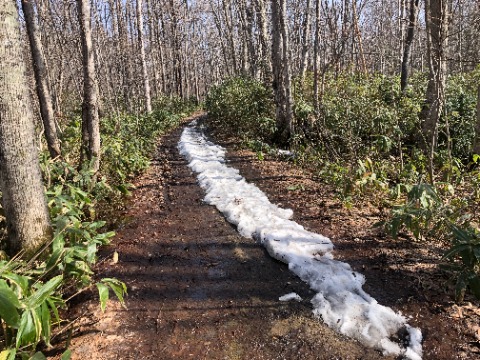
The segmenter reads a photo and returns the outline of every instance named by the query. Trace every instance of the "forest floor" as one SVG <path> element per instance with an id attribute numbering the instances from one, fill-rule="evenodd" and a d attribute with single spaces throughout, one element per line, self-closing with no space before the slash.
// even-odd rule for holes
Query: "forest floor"
<path id="1" fill-rule="evenodd" d="M 136 189 L 122 216 L 124 220 L 111 245 L 103 250 L 97 269 L 98 277 L 115 277 L 125 282 L 129 289 L 125 309 L 116 301 L 109 302 L 106 312 L 101 312 L 95 291 L 83 293 L 69 311 L 68 317 L 76 318 L 74 330 L 68 335 L 58 336 L 50 356 L 58 358 L 62 347 L 69 341 L 73 359 L 386 359 L 380 353 L 334 332 L 313 316 L 310 301 L 314 294 L 305 283 L 289 272 L 286 265 L 271 258 L 262 247 L 253 240 L 241 237 L 215 208 L 202 202 L 204 195 L 184 158 L 179 155 L 177 145 L 183 128 L 178 128 L 162 138 L 155 158 L 149 170 L 135 181 Z M 347 210 L 335 197 L 333 189 L 320 182 L 311 174 L 290 162 L 268 157 L 260 161 L 255 153 L 243 150 L 232 139 L 221 139 L 212 134 L 216 142 L 226 147 L 229 165 L 238 169 L 245 178 L 266 193 L 272 203 L 294 210 L 294 219 L 307 229 L 330 237 L 336 247 L 335 256 L 366 276 L 365 290 L 382 304 L 389 306 L 410 318 L 409 323 L 422 329 L 424 337 L 424 360 L 480 359 L 480 310 L 475 303 L 454 304 L 447 279 L 438 268 L 441 251 L 437 244 L 391 239 L 372 226 L 382 218 L 382 210 L 368 204 L 358 204 Z M 294 291 L 302 297 L 302 302 L 279 302 L 278 297 Z M 118 252 L 118 262 L 113 261 L 113 252 Z"/>

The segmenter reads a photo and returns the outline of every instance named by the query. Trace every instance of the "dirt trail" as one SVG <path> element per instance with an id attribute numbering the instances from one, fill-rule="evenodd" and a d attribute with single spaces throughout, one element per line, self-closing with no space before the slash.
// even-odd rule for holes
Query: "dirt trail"
<path id="1" fill-rule="evenodd" d="M 129 289 L 126 310 L 113 300 L 105 313 L 101 313 L 94 295 L 85 296 L 86 301 L 74 307 L 72 316 L 80 316 L 71 340 L 72 359 L 366 359 L 391 359 L 334 332 L 312 316 L 310 300 L 313 294 L 304 283 L 290 273 L 285 265 L 270 258 L 263 248 L 252 240 L 241 237 L 216 209 L 203 203 L 203 192 L 196 184 L 195 178 L 178 152 L 177 145 L 182 129 L 177 129 L 162 139 L 157 156 L 148 172 L 135 181 L 137 188 L 125 213 L 126 225 L 118 231 L 112 245 L 103 251 L 105 260 L 98 267 L 99 277 L 116 277 L 126 282 Z M 415 244 L 402 246 L 370 230 L 379 209 L 365 208 L 347 211 L 330 199 L 334 196 L 330 190 L 290 164 L 273 160 L 259 161 L 252 152 L 235 150 L 234 144 L 216 139 L 229 149 L 227 156 L 232 166 L 240 169 L 242 175 L 265 191 L 272 202 L 294 209 L 296 221 L 310 229 L 331 237 L 339 251 L 336 255 L 367 276 L 366 290 L 381 302 L 412 316 L 410 324 L 421 327 L 426 335 L 424 359 L 475 359 L 478 355 L 469 348 L 461 348 L 459 344 L 472 343 L 465 330 L 468 316 L 466 309 L 462 320 L 449 315 L 451 305 L 436 288 L 425 289 L 420 265 L 431 262 L 433 252 L 422 253 Z M 304 298 L 302 302 L 279 302 L 278 297 L 294 291 Z M 114 251 L 119 253 L 119 261 L 115 264 L 111 261 Z"/>
<path id="2" fill-rule="evenodd" d="M 80 319 L 81 325 L 73 336 L 71 344 L 74 359 L 377 359 L 384 358 L 377 352 L 336 334 L 312 317 L 309 299 L 313 296 L 308 287 L 289 272 L 285 265 L 274 260 L 253 240 L 242 238 L 215 208 L 202 203 L 203 194 L 176 147 L 182 129 L 178 129 L 163 139 L 158 156 L 150 170 L 138 180 L 131 205 L 125 215 L 129 222 L 118 234 L 104 255 L 109 259 L 116 250 L 120 260 L 115 265 L 108 259 L 99 266 L 99 277 L 118 277 L 128 284 L 127 310 L 114 301 L 104 314 L 99 312 L 97 303 L 91 300 L 75 308 L 78 313 L 87 310 L 88 314 Z M 297 292 L 304 300 L 300 302 L 279 302 L 278 297 L 293 291 Z"/>

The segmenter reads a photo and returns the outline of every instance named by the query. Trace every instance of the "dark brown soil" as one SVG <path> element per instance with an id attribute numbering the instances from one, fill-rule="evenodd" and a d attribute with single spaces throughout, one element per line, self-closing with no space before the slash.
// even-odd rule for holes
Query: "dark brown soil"
<path id="1" fill-rule="evenodd" d="M 80 316 L 71 339 L 72 359 L 388 359 L 377 352 L 335 333 L 312 316 L 310 301 L 313 293 L 281 263 L 274 260 L 253 240 L 240 237 L 216 209 L 202 203 L 203 193 L 176 148 L 182 128 L 163 138 L 152 167 L 136 181 L 136 189 L 124 216 L 126 223 L 117 233 L 112 245 L 104 250 L 103 260 L 98 267 L 99 277 L 115 277 L 126 282 L 129 289 L 126 310 L 115 301 L 111 301 L 105 313 L 100 312 L 95 294 L 91 294 L 71 310 L 70 317 Z M 333 191 L 290 163 L 273 159 L 259 161 L 254 153 L 234 149 L 234 144 L 223 142 L 229 149 L 228 157 L 232 166 L 240 169 L 242 175 L 262 189 L 273 202 L 295 209 L 295 220 L 309 229 L 330 237 L 336 246 L 336 257 L 346 261 L 368 278 L 365 289 L 381 303 L 392 307 L 411 317 L 410 324 L 422 328 L 425 338 L 423 359 L 479 359 L 479 309 L 474 305 L 455 306 L 444 289 L 442 277 L 437 268 L 439 249 L 435 246 L 390 239 L 371 228 L 381 215 L 376 207 L 363 205 L 347 211 L 334 198 Z M 279 302 L 278 297 L 294 291 L 304 299 L 300 302 Z M 112 261 L 114 252 L 118 253 L 118 262 Z M 57 339 L 57 348 L 64 344 Z"/>

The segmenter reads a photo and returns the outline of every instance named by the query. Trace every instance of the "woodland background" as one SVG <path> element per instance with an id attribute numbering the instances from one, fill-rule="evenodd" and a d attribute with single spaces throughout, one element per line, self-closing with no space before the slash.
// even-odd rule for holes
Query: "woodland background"
<path id="1" fill-rule="evenodd" d="M 462 301 L 469 292 L 480 298 L 478 201 L 480 197 L 480 4 L 474 0 L 298 0 L 218 0 L 212 1 L 142 0 L 76 0 L 5 0 L 0 3 L 0 175 L 3 209 L 0 272 L 0 307 L 2 356 L 43 356 L 36 352 L 38 343 L 50 344 L 52 324 L 66 324 L 57 313 L 74 295 L 96 285 L 104 308 L 111 289 L 121 301 L 127 288 L 118 279 L 94 279 L 91 267 L 96 262 L 96 249 L 114 235 L 107 230 L 130 187 L 129 180 L 147 167 L 158 136 L 179 123 L 182 117 L 202 105 L 209 114 L 209 124 L 228 135 L 239 137 L 262 158 L 280 148 L 293 149 L 292 161 L 311 170 L 320 181 L 335 185 L 335 196 L 348 208 L 366 201 L 389 211 L 382 225 L 387 233 L 413 242 L 432 238 L 443 244 L 445 270 L 456 278 L 455 300 Z"/>

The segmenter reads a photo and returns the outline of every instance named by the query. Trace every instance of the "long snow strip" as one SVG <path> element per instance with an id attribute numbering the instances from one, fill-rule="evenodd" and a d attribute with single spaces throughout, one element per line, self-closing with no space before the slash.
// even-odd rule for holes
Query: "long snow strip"
<path id="1" fill-rule="evenodd" d="M 386 355 L 402 356 L 408 359 L 417 360 L 422 358 L 422 334 L 419 329 L 409 326 L 405 317 L 389 308 L 381 305 L 361 288 L 365 281 L 363 275 L 352 270 L 349 264 L 332 259 L 333 245 L 329 238 L 308 231 L 292 220 L 293 210 L 283 209 L 271 203 L 263 192 L 252 184 L 247 183 L 237 170 L 226 165 L 224 149 L 206 139 L 195 120 L 184 130 L 178 145 L 180 152 L 187 160 L 191 169 L 196 173 L 199 184 L 206 192 L 204 201 L 208 204 L 216 206 L 229 222 L 237 226 L 239 232 L 242 236 L 252 238 L 261 242 L 272 257 L 287 264 L 290 270 L 307 283 L 316 294 L 311 301 L 314 314 L 340 333 L 358 340 L 365 345 L 379 349 Z M 401 332 L 409 334 L 402 341 L 396 342 L 389 339 Z"/>

